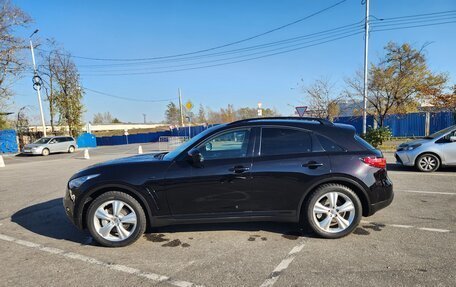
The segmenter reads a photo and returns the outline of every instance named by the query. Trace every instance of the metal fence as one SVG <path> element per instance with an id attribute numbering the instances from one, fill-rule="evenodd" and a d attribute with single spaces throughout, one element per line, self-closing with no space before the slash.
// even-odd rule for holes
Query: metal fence
<path id="1" fill-rule="evenodd" d="M 162 151 L 169 151 L 174 149 L 183 143 L 187 141 L 188 141 L 189 137 L 185 136 L 161 136 L 159 139 L 159 150 Z"/>
<path id="2" fill-rule="evenodd" d="M 422 112 L 418 113 L 413 113 L 401 115 L 390 115 L 385 118 L 384 126 L 389 128 L 391 130 L 394 137 L 418 137 L 433 133 L 449 126 L 456 124 L 456 113 L 448 112 L 440 112 L 436 113 L 426 112 Z M 340 123 L 349 124 L 354 126 L 358 134 L 362 133 L 362 116 L 353 116 L 351 117 L 339 117 L 335 119 L 335 123 Z M 367 126 L 374 127 L 374 116 L 367 116 Z"/>

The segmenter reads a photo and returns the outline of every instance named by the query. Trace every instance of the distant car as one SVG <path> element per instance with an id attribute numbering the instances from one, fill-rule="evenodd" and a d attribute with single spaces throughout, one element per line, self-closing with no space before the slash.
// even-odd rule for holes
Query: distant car
<path id="1" fill-rule="evenodd" d="M 397 163 L 406 166 L 414 166 L 419 170 L 423 172 L 434 172 L 442 166 L 456 166 L 456 124 L 423 138 L 405 143 L 399 145 L 395 154 Z"/>
<path id="2" fill-rule="evenodd" d="M 355 229 L 363 216 L 369 216 L 390 204 L 393 199 L 393 187 L 386 170 L 386 160 L 381 153 L 355 134 L 355 129 L 351 126 L 332 123 L 324 119 L 279 117 L 273 118 L 248 119 L 213 127 L 199 134 L 169 153 L 147 154 L 105 162 L 80 171 L 70 178 L 64 198 L 65 213 L 75 225 L 82 229 L 88 229 L 91 235 L 100 245 L 114 247 L 125 246 L 137 240 L 148 227 L 157 227 L 171 224 L 246 221 L 283 221 L 301 223 L 323 238 L 339 238 L 349 234 Z"/>
<path id="3" fill-rule="evenodd" d="M 76 150 L 77 146 L 75 139 L 73 137 L 61 136 L 56 136 L 52 137 L 45 137 L 41 138 L 33 143 L 25 145 L 21 153 L 28 154 L 48 156 L 50 153 L 65 152 L 73 153 Z"/>

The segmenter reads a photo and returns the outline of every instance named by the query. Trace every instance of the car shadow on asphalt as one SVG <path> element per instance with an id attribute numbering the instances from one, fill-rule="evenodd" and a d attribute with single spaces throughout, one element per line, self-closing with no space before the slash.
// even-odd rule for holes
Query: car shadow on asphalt
<path id="1" fill-rule="evenodd" d="M 92 241 L 88 232 L 79 230 L 70 222 L 65 213 L 61 198 L 57 198 L 52 200 L 29 206 L 18 211 L 11 216 L 11 221 L 32 232 L 39 235 L 55 239 L 71 241 L 83 245 L 97 245 Z M 243 231 L 253 233 L 263 231 L 275 233 L 281 235 L 284 239 L 296 240 L 302 237 L 315 237 L 312 233 L 299 227 L 298 224 L 292 223 L 260 222 L 242 222 L 240 223 L 217 223 L 195 224 L 186 224 L 160 227 L 149 230 L 147 232 L 160 233 L 178 233 L 193 232 L 216 231 Z"/>
<path id="2" fill-rule="evenodd" d="M 90 237 L 88 233 L 82 232 L 78 229 L 70 222 L 65 213 L 62 201 L 62 198 L 58 198 L 52 200 L 29 206 L 18 211 L 11 216 L 11 221 L 34 233 L 47 237 L 62 240 L 67 240 L 81 244 L 85 244 L 90 241 Z"/>

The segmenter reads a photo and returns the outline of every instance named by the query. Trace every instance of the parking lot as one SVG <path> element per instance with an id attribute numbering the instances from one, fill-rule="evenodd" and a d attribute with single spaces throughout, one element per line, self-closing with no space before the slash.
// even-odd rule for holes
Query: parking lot
<path id="1" fill-rule="evenodd" d="M 114 146 L 90 149 L 90 160 L 83 159 L 83 150 L 72 154 L 60 154 L 41 157 L 8 156 L 4 158 L 6 167 L 0 169 L 0 259 L 2 263 L 0 286 L 104 286 L 108 285 L 123 286 L 303 286 L 350 286 L 355 285 L 372 286 L 452 286 L 456 285 L 456 169 L 446 169 L 433 173 L 423 173 L 395 166 L 393 154 L 386 154 L 389 164 L 389 175 L 394 184 L 395 198 L 391 206 L 363 220 L 353 234 L 339 240 L 323 240 L 301 232 L 296 225 L 279 223 L 245 223 L 186 225 L 159 228 L 129 247 L 112 249 L 96 246 L 88 235 L 79 231 L 67 220 L 61 203 L 67 180 L 75 172 L 89 165 L 114 158 L 136 154 L 139 145 Z M 142 145 L 144 152 L 151 152 L 159 148 L 153 144 Z"/>

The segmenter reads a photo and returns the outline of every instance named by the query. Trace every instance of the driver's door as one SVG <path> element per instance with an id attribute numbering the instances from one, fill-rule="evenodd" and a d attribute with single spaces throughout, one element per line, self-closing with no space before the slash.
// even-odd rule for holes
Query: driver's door
<path id="1" fill-rule="evenodd" d="M 241 216 L 248 206 L 249 194 L 251 187 L 251 179 L 250 170 L 252 165 L 253 143 L 253 134 L 250 128 L 243 128 L 220 132 L 195 147 L 199 150 L 204 159 L 200 167 L 195 166 L 187 159 L 175 162 L 167 172 L 165 183 L 166 193 L 171 211 L 174 217 L 193 215 L 193 217 L 210 217 L 225 216 L 231 214 Z"/>
<path id="2" fill-rule="evenodd" d="M 445 164 L 448 165 L 452 165 L 452 166 L 456 165 L 456 130 L 454 130 L 436 142 L 438 145 L 439 143 L 439 148 L 441 151 L 445 159 Z"/>

